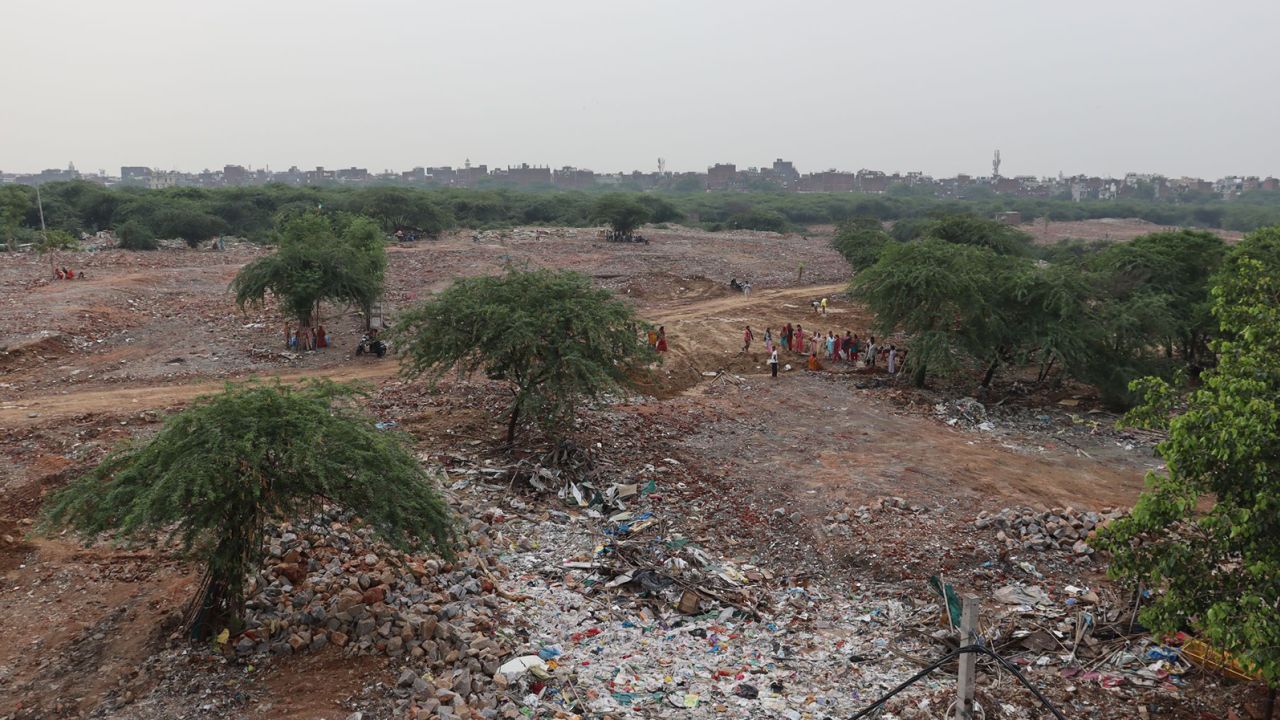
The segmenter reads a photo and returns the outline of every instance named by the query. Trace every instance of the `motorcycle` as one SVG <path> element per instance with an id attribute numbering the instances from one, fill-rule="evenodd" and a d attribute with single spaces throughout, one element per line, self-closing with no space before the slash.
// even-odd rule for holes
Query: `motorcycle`
<path id="1" fill-rule="evenodd" d="M 365 333 L 362 337 L 356 349 L 357 356 L 368 354 L 373 354 L 382 359 L 387 353 L 387 345 L 381 340 Z"/>

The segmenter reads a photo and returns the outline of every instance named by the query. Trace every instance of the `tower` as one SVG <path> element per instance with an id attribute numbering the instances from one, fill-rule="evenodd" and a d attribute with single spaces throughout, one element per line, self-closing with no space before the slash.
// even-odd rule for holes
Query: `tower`
<path id="1" fill-rule="evenodd" d="M 658 160 L 658 171 L 659 175 L 665 174 L 666 162 L 665 158 L 659 157 Z"/>
<path id="2" fill-rule="evenodd" d="M 993 173 L 993 178 L 999 178 L 999 170 L 1001 162 L 1001 157 L 999 149 L 995 149 L 994 155 L 992 163 Z"/>

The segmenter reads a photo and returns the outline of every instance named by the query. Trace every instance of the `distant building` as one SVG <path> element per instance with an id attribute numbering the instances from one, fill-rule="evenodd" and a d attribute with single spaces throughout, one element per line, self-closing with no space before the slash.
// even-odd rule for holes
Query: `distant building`
<path id="1" fill-rule="evenodd" d="M 803 192 L 854 192 L 857 188 L 857 176 L 852 173 L 832 169 L 827 171 L 812 173 L 802 176 L 797 183 L 797 189 Z"/>
<path id="2" fill-rule="evenodd" d="M 525 163 L 518 166 L 509 166 L 503 175 L 504 182 L 519 187 L 526 187 L 543 185 L 550 186 L 552 182 L 552 174 L 550 168 L 545 166 L 532 166 Z"/>
<path id="3" fill-rule="evenodd" d="M 327 170 L 321 166 L 317 166 L 315 170 L 311 171 L 306 171 L 304 176 L 306 184 L 313 185 L 317 185 L 331 183 L 336 180 L 336 172 L 331 170 Z"/>
<path id="4" fill-rule="evenodd" d="M 223 169 L 222 178 L 223 185 L 239 186 L 248 184 L 250 180 L 250 175 L 245 167 L 238 165 L 225 165 Z"/>
<path id="5" fill-rule="evenodd" d="M 595 174 L 592 170 L 564 167 L 553 174 L 553 183 L 557 188 L 568 189 L 589 189 L 596 184 Z"/>
<path id="6" fill-rule="evenodd" d="M 146 185 L 152 174 L 151 168 L 142 166 L 121 166 L 121 182 L 124 184 L 129 184 Z"/>
<path id="7" fill-rule="evenodd" d="M 153 172 L 147 180 L 147 187 L 154 190 L 175 187 L 179 184 L 180 178 L 180 173 L 171 171 L 169 172 L 159 171 L 161 172 Z"/>
<path id="8" fill-rule="evenodd" d="M 339 169 L 336 173 L 336 179 L 340 182 L 365 182 L 369 180 L 370 176 L 369 171 L 365 168 L 350 167 L 346 169 Z M 415 170 L 421 173 L 423 168 L 416 168 Z"/>
<path id="9" fill-rule="evenodd" d="M 737 172 L 735 164 L 727 164 L 719 163 L 708 168 L 707 175 L 707 188 L 710 190 L 726 190 L 732 188 L 735 184 L 737 177 Z"/>

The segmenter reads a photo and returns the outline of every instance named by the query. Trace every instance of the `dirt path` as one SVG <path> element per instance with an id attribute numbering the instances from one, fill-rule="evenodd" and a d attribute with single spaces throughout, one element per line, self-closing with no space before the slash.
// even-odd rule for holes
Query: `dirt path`
<path id="1" fill-rule="evenodd" d="M 104 389 L 89 389 L 31 399 L 0 402 L 0 426 L 13 427 L 46 423 L 51 420 L 93 413 L 116 413 L 168 407 L 186 402 L 196 397 L 220 391 L 226 383 L 221 381 L 184 384 L 163 384 Z M 394 375 L 399 366 L 391 360 L 336 368 L 325 368 L 308 371 L 256 375 L 227 379 L 231 381 L 255 377 L 293 383 L 306 378 L 321 377 L 339 381 L 368 380 L 380 380 Z"/>
<path id="2" fill-rule="evenodd" d="M 107 388 L 89 388 L 58 394 L 0 402 L 0 425 L 11 427 L 44 424 L 51 420 L 95 413 L 113 413 L 170 407 L 187 402 L 196 397 L 220 391 L 225 381 L 182 384 L 166 383 Z M 809 299 L 841 291 L 843 284 L 833 284 L 761 291 L 748 294 L 735 293 L 723 297 L 655 305 L 652 309 L 641 313 L 659 323 L 678 325 L 691 322 L 728 322 L 731 318 L 720 318 L 725 314 L 775 307 L 789 300 L 803 300 L 806 306 Z M 301 371 L 246 375 L 229 379 L 238 380 L 256 377 L 291 383 L 310 377 L 324 377 L 339 381 L 365 380 L 379 381 L 395 375 L 398 363 L 387 360 Z M 699 342 L 685 352 L 678 352 L 677 364 L 681 364 L 688 352 L 718 351 Z M 730 344 L 735 341 L 727 335 L 723 340 Z"/>

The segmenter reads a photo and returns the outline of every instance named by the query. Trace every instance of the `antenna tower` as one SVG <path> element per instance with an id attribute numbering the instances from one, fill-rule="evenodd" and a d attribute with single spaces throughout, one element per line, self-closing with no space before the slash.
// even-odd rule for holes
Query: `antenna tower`
<path id="1" fill-rule="evenodd" d="M 659 157 L 658 160 L 658 172 L 660 175 L 665 173 L 666 166 L 666 162 L 665 158 Z"/>
<path id="2" fill-rule="evenodd" d="M 1001 157 L 999 149 L 995 149 L 994 156 L 992 163 L 993 173 L 993 177 L 999 177 L 999 170 L 1001 162 Z"/>

